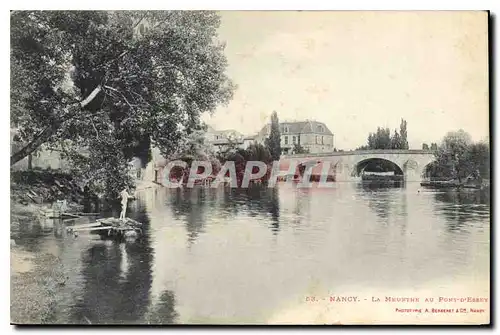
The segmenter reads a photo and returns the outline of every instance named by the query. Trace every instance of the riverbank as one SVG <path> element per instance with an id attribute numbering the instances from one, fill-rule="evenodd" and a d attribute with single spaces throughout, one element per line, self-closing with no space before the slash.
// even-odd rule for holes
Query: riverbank
<path id="1" fill-rule="evenodd" d="M 47 252 L 28 252 L 20 244 L 20 231 L 25 230 L 34 225 L 40 224 L 40 213 L 44 206 L 43 204 L 22 204 L 13 202 L 11 198 L 11 221 L 10 274 L 10 307 L 11 323 L 18 324 L 33 324 L 54 323 L 54 304 L 56 303 L 58 288 L 64 285 L 64 277 L 59 258 Z"/>
<path id="2" fill-rule="evenodd" d="M 21 246 L 15 245 L 11 245 L 10 254 L 11 269 L 10 280 L 10 319 L 12 324 L 50 324 L 58 322 L 56 312 L 57 301 L 60 290 L 65 286 L 67 278 L 62 265 L 58 257 L 46 252 L 39 252 L 35 253 L 25 251 Z"/>
<path id="3" fill-rule="evenodd" d="M 10 299 L 11 324 L 35 324 L 54 323 L 58 321 L 55 313 L 59 290 L 64 287 L 66 278 L 59 258 L 51 253 L 39 251 L 35 252 L 28 252 L 21 244 L 21 232 L 29 230 L 34 226 L 39 225 L 45 219 L 44 210 L 49 209 L 54 201 L 66 199 L 68 203 L 68 211 L 74 212 L 81 211 L 83 206 L 79 204 L 83 197 L 76 184 L 69 176 L 56 171 L 40 170 L 36 171 L 19 171 L 11 172 L 10 199 Z"/>
<path id="4" fill-rule="evenodd" d="M 47 170 L 33 170 L 29 171 L 11 171 L 10 197 L 11 207 L 11 223 L 21 220 L 34 218 L 42 210 L 51 207 L 53 203 L 59 200 L 64 200 L 67 202 L 68 212 L 82 210 L 82 203 L 84 199 L 84 192 L 71 175 L 66 174 L 59 171 Z"/>

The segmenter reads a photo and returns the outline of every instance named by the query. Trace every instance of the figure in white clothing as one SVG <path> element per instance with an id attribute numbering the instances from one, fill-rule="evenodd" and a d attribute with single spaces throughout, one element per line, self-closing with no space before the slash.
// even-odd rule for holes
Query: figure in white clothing
<path id="1" fill-rule="evenodd" d="M 120 193 L 120 194 L 122 210 L 121 211 L 120 218 L 123 222 L 125 220 L 126 216 L 126 212 L 128 200 L 129 199 L 134 198 L 128 192 L 126 188 Z"/>

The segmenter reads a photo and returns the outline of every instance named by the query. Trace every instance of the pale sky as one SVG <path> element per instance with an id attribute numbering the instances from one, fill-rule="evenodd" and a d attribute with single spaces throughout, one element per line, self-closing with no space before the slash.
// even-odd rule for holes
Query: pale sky
<path id="1" fill-rule="evenodd" d="M 205 117 L 206 121 L 217 129 L 234 129 L 246 135 L 256 133 L 267 122 L 273 110 L 277 110 L 280 120 L 298 120 L 313 119 L 324 122 L 335 135 L 335 146 L 340 149 L 352 149 L 365 144 L 369 132 L 380 126 L 399 129 L 401 117 L 408 121 L 408 140 L 411 148 L 420 149 L 423 142 L 439 142 L 447 131 L 462 129 L 469 132 L 474 140 L 482 140 L 488 136 L 489 119 L 488 104 L 488 49 L 486 12 L 319 12 L 229 11 L 221 13 L 220 40 L 227 42 L 226 53 L 229 63 L 228 74 L 238 86 L 233 99 L 227 107 L 220 107 L 212 117 Z"/>

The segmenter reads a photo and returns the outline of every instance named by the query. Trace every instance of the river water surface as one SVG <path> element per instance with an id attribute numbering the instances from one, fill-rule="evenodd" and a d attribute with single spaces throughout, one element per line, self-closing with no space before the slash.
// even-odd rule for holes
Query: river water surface
<path id="1" fill-rule="evenodd" d="M 20 232 L 16 242 L 29 252 L 50 251 L 59 257 L 69 278 L 59 294 L 57 309 L 57 323 L 210 323 L 215 324 L 292 323 L 345 323 L 368 322 L 393 323 L 415 321 L 415 316 L 393 312 L 395 307 L 412 307 L 384 303 L 385 297 L 464 296 L 489 297 L 490 204 L 488 195 L 476 192 L 449 192 L 420 190 L 418 183 L 409 183 L 401 188 L 367 188 L 358 183 L 337 183 L 333 189 L 302 189 L 283 184 L 274 189 L 254 188 L 246 190 L 216 189 L 176 189 L 152 188 L 138 192 L 138 199 L 130 204 L 130 217 L 144 223 L 144 236 L 135 242 L 119 243 L 101 240 L 95 235 L 84 233 L 77 237 L 67 236 L 61 223 L 45 224 Z M 452 316 L 450 322 L 470 320 L 488 321 L 488 314 Z M 356 296 L 359 303 L 331 303 L 330 296 Z M 420 317 L 430 322 L 443 319 L 430 315 Z M 382 304 L 372 302 L 373 297 L 380 297 Z"/>

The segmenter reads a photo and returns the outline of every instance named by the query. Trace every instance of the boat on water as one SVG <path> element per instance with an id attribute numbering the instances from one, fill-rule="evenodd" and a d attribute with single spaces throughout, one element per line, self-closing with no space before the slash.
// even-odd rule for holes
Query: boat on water
<path id="1" fill-rule="evenodd" d="M 434 188 L 456 188 L 460 185 L 458 182 L 454 181 L 449 181 L 445 180 L 447 181 L 424 181 L 419 184 L 423 187 Z"/>
<path id="2" fill-rule="evenodd" d="M 381 175 L 367 174 L 363 174 L 361 177 L 363 181 L 404 181 L 404 176 L 402 175 Z"/>
<path id="3" fill-rule="evenodd" d="M 363 186 L 364 185 L 378 187 L 397 187 L 401 186 L 404 182 L 404 175 L 397 175 L 392 171 L 389 172 L 363 172 L 361 176 Z"/>
<path id="4" fill-rule="evenodd" d="M 438 189 L 464 189 L 485 190 L 490 190 L 490 185 L 489 181 L 475 182 L 459 182 L 456 180 L 436 180 L 434 181 L 424 181 L 419 184 L 423 187 Z"/>

